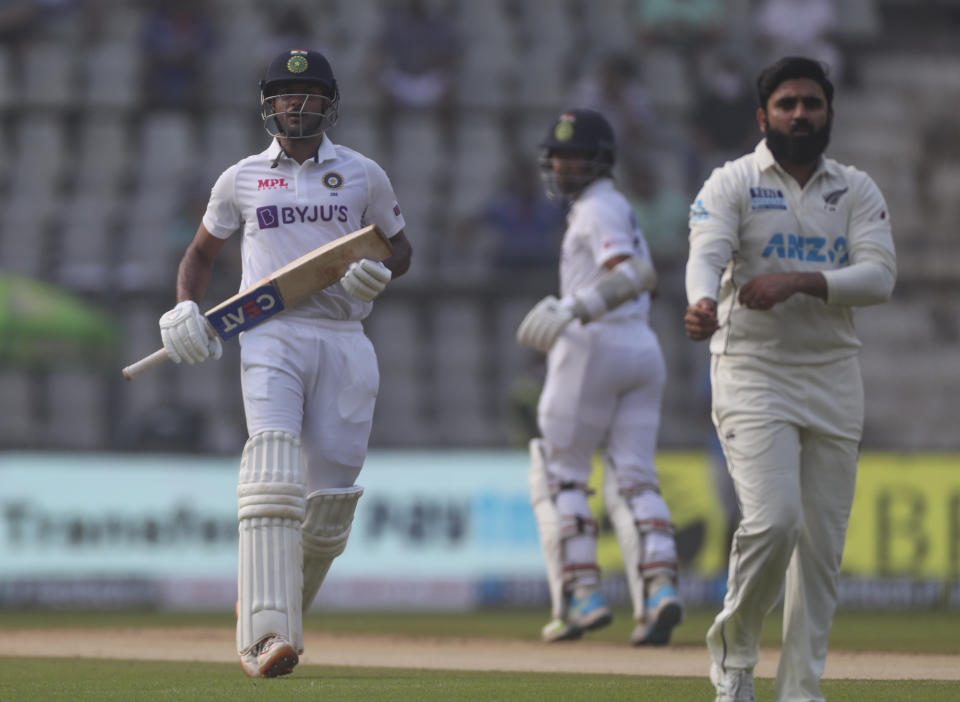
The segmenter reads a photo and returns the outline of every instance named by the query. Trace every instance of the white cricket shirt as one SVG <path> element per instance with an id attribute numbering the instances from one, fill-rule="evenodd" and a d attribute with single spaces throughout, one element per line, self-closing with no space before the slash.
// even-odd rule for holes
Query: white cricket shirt
<path id="1" fill-rule="evenodd" d="M 562 297 L 567 297 L 596 283 L 607 271 L 602 264 L 616 256 L 627 255 L 650 261 L 649 250 L 632 208 L 626 199 L 615 187 L 611 179 L 603 178 L 590 184 L 573 203 L 567 216 L 567 226 L 562 242 L 560 266 L 560 292 Z M 651 297 L 645 292 L 633 300 L 629 300 L 602 316 L 602 321 L 638 317 L 647 321 Z"/>
<path id="2" fill-rule="evenodd" d="M 376 224 L 389 239 L 404 229 L 405 224 L 388 177 L 374 161 L 346 147 L 334 144 L 325 134 L 315 157 L 300 164 L 285 155 L 281 156 L 275 169 L 270 167 L 282 149 L 275 138 L 264 152 L 245 158 L 224 171 L 215 183 L 202 223 L 212 235 L 224 239 L 241 230 L 242 277 L 239 290 L 249 287 L 288 263 L 320 246 L 368 225 Z M 339 320 L 362 320 L 373 306 L 349 295 L 338 283 L 285 311 L 290 316 Z"/>
<path id="3" fill-rule="evenodd" d="M 776 163 L 764 140 L 755 151 L 712 171 L 690 210 L 690 251 L 686 274 L 686 294 L 691 304 L 705 297 L 717 300 L 720 327 L 710 340 L 711 353 L 752 355 L 784 363 L 823 363 L 854 355 L 860 347 L 853 324 L 853 307 L 882 302 L 889 298 L 895 281 L 896 265 L 889 211 L 880 190 L 866 173 L 824 157 L 804 189 Z M 746 309 L 737 300 L 739 288 L 757 275 L 795 271 L 823 273 L 827 283 L 828 301 L 798 293 L 767 311 Z"/>

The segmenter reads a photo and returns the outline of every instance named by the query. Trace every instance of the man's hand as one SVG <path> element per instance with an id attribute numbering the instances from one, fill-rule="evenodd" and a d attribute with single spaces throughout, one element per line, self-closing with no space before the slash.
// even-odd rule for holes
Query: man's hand
<path id="1" fill-rule="evenodd" d="M 346 272 L 339 281 L 349 294 L 365 302 L 370 302 L 380 294 L 392 278 L 392 272 L 382 263 L 366 259 L 361 260 L 351 263 Z"/>
<path id="2" fill-rule="evenodd" d="M 517 333 L 517 341 L 521 344 L 545 353 L 549 351 L 564 328 L 574 319 L 574 315 L 569 304 L 562 302 L 552 295 L 548 295 L 536 304 L 527 314 L 519 326 Z"/>
<path id="3" fill-rule="evenodd" d="M 822 273 L 781 273 L 760 275 L 752 279 L 741 288 L 738 297 L 739 302 L 748 309 L 757 310 L 769 310 L 775 305 L 785 301 L 796 293 L 803 293 L 826 300 L 827 294 L 826 281 Z"/>
<path id="4" fill-rule="evenodd" d="M 204 361 L 209 358 L 218 359 L 222 356 L 222 346 L 221 339 L 215 335 L 195 302 L 191 300 L 185 300 L 164 314 L 159 321 L 163 345 L 170 360 L 176 363 L 186 362 L 190 365 Z"/>
<path id="5" fill-rule="evenodd" d="M 701 341 L 710 337 L 718 329 L 717 304 L 715 300 L 704 297 L 692 305 L 688 306 L 684 318 L 685 329 L 688 337 L 695 341 Z"/>

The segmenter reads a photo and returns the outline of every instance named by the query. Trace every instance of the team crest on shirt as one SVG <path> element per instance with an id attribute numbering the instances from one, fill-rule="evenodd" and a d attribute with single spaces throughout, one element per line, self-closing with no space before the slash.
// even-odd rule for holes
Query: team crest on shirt
<path id="1" fill-rule="evenodd" d="M 848 187 L 844 187 L 844 188 L 832 191 L 823 196 L 825 210 L 829 212 L 836 212 L 838 204 L 841 198 L 847 193 L 849 189 Z"/>
<path id="2" fill-rule="evenodd" d="M 338 173 L 332 171 L 323 175 L 322 179 L 323 185 L 329 189 L 334 190 L 338 189 L 344 184 L 344 177 Z"/>
<path id="3" fill-rule="evenodd" d="M 783 192 L 778 189 L 757 187 L 749 189 L 751 200 L 751 210 L 788 210 Z"/>
<path id="4" fill-rule="evenodd" d="M 690 208 L 689 215 L 689 220 L 690 224 L 694 224 L 705 221 L 709 218 L 709 213 L 702 199 L 698 199 Z"/>

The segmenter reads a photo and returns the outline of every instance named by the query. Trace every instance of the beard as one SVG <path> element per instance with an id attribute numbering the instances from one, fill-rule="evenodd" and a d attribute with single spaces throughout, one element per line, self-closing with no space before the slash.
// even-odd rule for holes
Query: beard
<path id="1" fill-rule="evenodd" d="M 829 142 L 830 137 L 831 123 L 827 122 L 824 126 L 817 130 L 812 129 L 808 134 L 791 134 L 774 128 L 768 125 L 765 134 L 765 140 L 767 145 L 777 162 L 792 165 L 806 165 L 816 162 L 825 150 Z"/>

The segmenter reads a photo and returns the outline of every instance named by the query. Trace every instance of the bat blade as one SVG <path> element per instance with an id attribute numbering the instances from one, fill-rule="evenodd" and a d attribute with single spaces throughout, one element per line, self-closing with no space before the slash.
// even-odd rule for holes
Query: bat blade
<path id="1" fill-rule="evenodd" d="M 211 326 L 221 338 L 228 339 L 269 319 L 278 313 L 297 304 L 311 295 L 339 281 L 351 263 L 364 258 L 381 261 L 389 257 L 393 251 L 390 243 L 376 225 L 370 225 L 319 247 L 284 266 L 266 278 L 213 307 L 204 315 Z M 169 359 L 163 348 L 122 369 L 123 377 L 128 380 Z"/>

